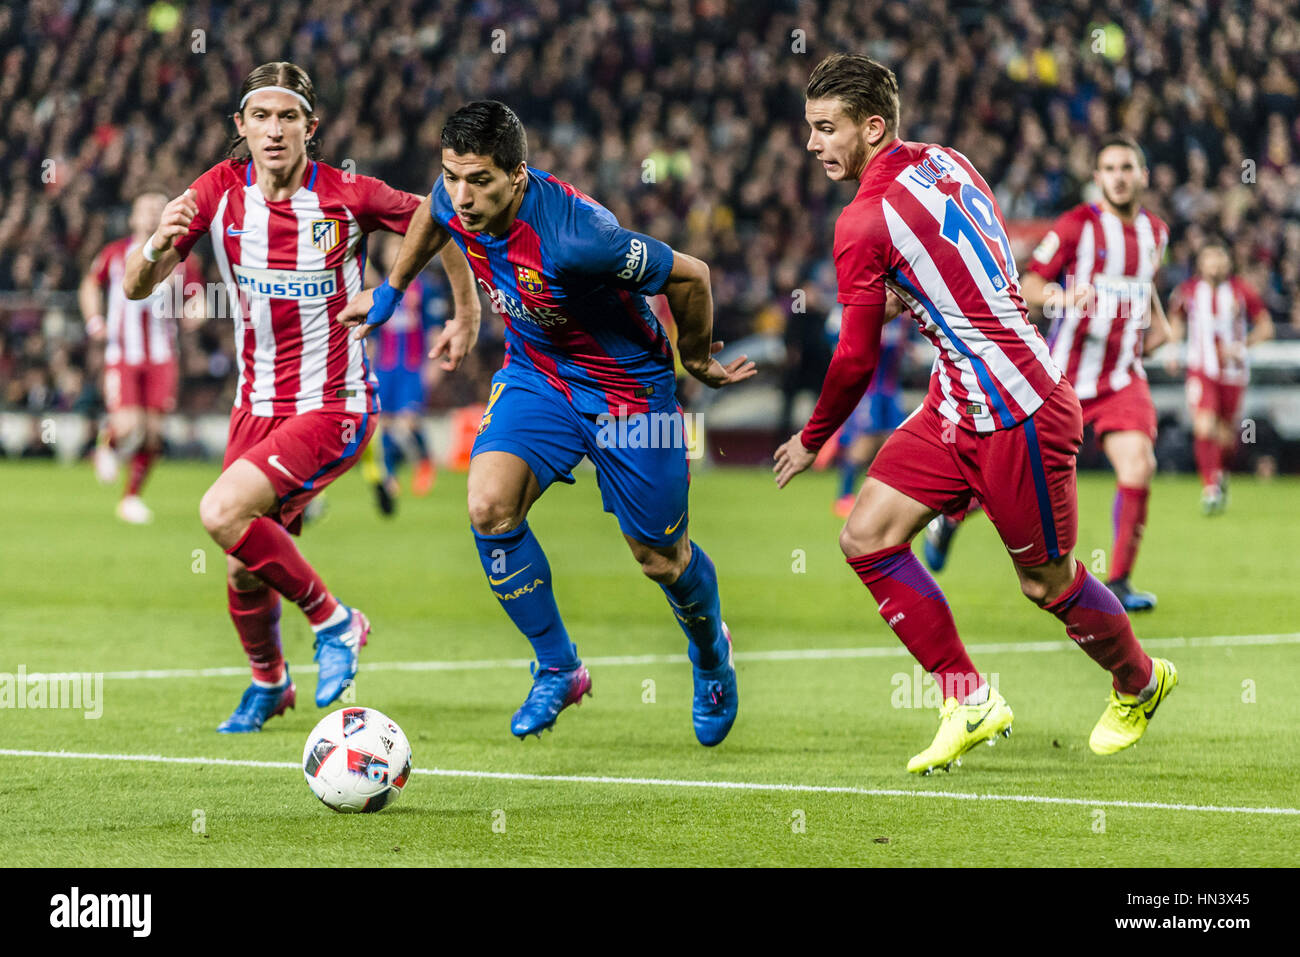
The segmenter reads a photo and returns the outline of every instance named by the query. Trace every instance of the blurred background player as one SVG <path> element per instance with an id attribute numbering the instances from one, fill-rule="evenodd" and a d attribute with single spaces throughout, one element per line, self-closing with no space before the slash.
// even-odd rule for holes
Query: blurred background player
<path id="1" fill-rule="evenodd" d="M 834 504 L 834 511 L 839 517 L 847 518 L 856 499 L 857 478 L 870 464 L 888 436 L 907 417 L 903 407 L 901 377 L 904 359 L 916 327 L 915 317 L 905 311 L 886 323 L 882 330 L 879 363 L 866 393 L 838 433 L 840 481 L 839 492 Z M 835 309 L 828 323 L 834 342 L 838 342 L 843 309 Z M 889 310 L 891 314 L 902 308 L 899 303 Z"/>
<path id="2" fill-rule="evenodd" d="M 438 270 L 428 269 L 413 279 L 398 302 L 392 318 L 368 341 L 377 382 L 381 413 L 378 432 L 382 449 L 382 469 L 365 477 L 375 487 L 378 505 L 383 514 L 392 514 L 401 487 L 396 472 L 404 460 L 414 463 L 411 491 L 419 498 L 430 494 L 436 478 L 436 468 L 423 428 L 427 388 L 426 376 L 431 370 L 425 360 L 449 312 L 451 297 L 445 276 Z M 386 236 L 378 245 L 372 263 L 381 263 L 386 270 L 395 260 L 400 241 L 396 236 Z M 383 274 L 375 274 L 374 281 L 378 284 Z"/>
<path id="3" fill-rule="evenodd" d="M 121 461 L 131 465 L 115 514 L 129 524 L 147 524 L 154 516 L 139 496 L 152 465 L 163 449 L 163 417 L 175 409 L 177 390 L 177 340 L 175 322 L 181 318 L 175 304 L 184 303 L 183 314 L 202 320 L 203 276 L 196 260 L 190 259 L 174 275 L 161 278 L 174 280 L 141 300 L 128 300 L 121 286 L 128 256 L 155 232 L 168 198 L 161 192 L 144 192 L 133 200 L 129 222 L 131 234 L 106 245 L 98 254 L 79 287 L 78 298 L 90 338 L 105 342 L 103 394 L 108 417 L 96 444 L 94 463 L 97 478 L 106 485 L 116 481 Z"/>
<path id="4" fill-rule="evenodd" d="M 1081 403 L 1085 425 L 1091 426 L 1116 474 L 1117 487 L 1112 514 L 1114 535 L 1107 586 L 1129 611 L 1148 611 L 1157 606 L 1154 594 L 1133 590 L 1128 579 L 1135 565 L 1147 516 L 1150 485 L 1155 471 L 1156 415 L 1141 359 L 1169 340 L 1171 332 L 1153 284 L 1169 238 L 1165 223 L 1138 204 L 1148 178 L 1145 157 L 1135 141 L 1121 134 L 1106 138 L 1096 155 L 1094 181 L 1100 192 L 1099 202 L 1081 204 L 1061 215 L 1036 248 L 1019 289 L 1026 305 L 1055 319 L 1049 338 L 1054 361 L 1065 372 Z M 939 515 L 927 531 L 926 554 L 932 568 L 943 568 L 959 518 Z"/>
<path id="5" fill-rule="evenodd" d="M 805 117 L 811 129 L 807 146 L 833 181 L 860 181 L 856 196 L 837 218 L 834 249 L 839 300 L 844 308 L 841 336 L 812 419 L 774 453 L 778 488 L 803 471 L 865 393 L 877 365 L 890 290 L 921 319 L 922 331 L 939 350 L 926 400 L 882 445 L 840 537 L 841 548 L 888 624 L 941 688 L 940 726 L 930 746 L 907 762 L 910 773 L 949 767 L 971 747 L 1009 732 L 1014 716 L 1006 700 L 973 667 L 944 594 L 911 551 L 910 540 L 939 513 L 956 511 L 977 494 L 1015 566 L 1024 595 L 1063 622 L 1076 645 L 1112 675 L 1111 701 L 1088 740 L 1095 754 L 1112 754 L 1139 741 L 1158 705 L 1178 682 L 1173 664 L 1145 654 L 1120 603 L 1073 555 L 1077 532 L 1076 455 L 1083 437 L 1080 403 L 1037 329 L 1029 321 L 1002 215 L 985 180 L 957 150 L 898 139 L 900 100 L 894 73 L 865 56 L 836 54 L 820 62 L 808 80 Z"/>
<path id="6" fill-rule="evenodd" d="M 1186 395 L 1193 419 L 1195 457 L 1202 484 L 1202 511 L 1208 515 L 1219 514 L 1227 505 L 1227 476 L 1237 442 L 1237 432 L 1245 390 L 1249 381 L 1249 347 L 1274 336 L 1272 318 L 1256 290 L 1233 272 L 1227 248 L 1217 241 L 1206 244 L 1198 255 L 1196 274 L 1178 287 L 1171 300 L 1170 315 L 1174 339 L 1186 338 Z"/>
<path id="7" fill-rule="evenodd" d="M 684 420 L 676 399 L 673 347 L 643 297 L 663 292 L 676 321 L 681 362 L 694 377 L 714 389 L 752 377 L 755 365 L 742 356 L 725 367 L 714 358 L 712 299 L 707 265 L 648 236 L 622 228 L 610 212 L 568 183 L 527 166 L 527 134 L 515 113 L 498 101 L 474 101 L 451 114 L 441 132 L 443 172 L 415 217 L 387 281 L 351 302 L 343 317 L 363 336 L 390 317 L 405 288 L 449 238 L 466 253 L 474 274 L 507 324 L 507 359 L 495 378 L 473 449 L 468 480 L 469 517 L 485 574 L 500 604 L 537 653 L 533 687 L 511 721 L 511 732 L 522 739 L 553 726 L 560 711 L 590 693 L 591 681 L 560 616 L 552 588 L 549 562 L 526 519 L 531 507 L 554 481 L 573 483 L 572 469 L 586 456 L 595 464 L 605 510 L 613 513 L 642 572 L 660 585 L 688 641 L 694 684 L 692 719 L 697 739 L 707 747 L 721 743 L 734 723 L 739 703 L 729 633 L 722 619 L 716 571 L 707 554 L 688 537 L 689 466 Z M 639 421 L 642 441 L 629 438 Z"/>
<path id="8" fill-rule="evenodd" d="M 124 285 L 127 297 L 142 298 L 209 232 L 233 313 L 240 380 L 234 403 L 222 473 L 200 500 L 199 515 L 207 532 L 226 551 L 229 611 L 252 667 L 253 679 L 232 715 L 217 728 L 224 733 L 259 732 L 265 720 L 293 706 L 297 695 L 279 641 L 280 594 L 297 604 L 314 630 L 318 673 L 316 703 L 321 708 L 336 700 L 355 679 L 359 651 L 371 628 L 366 616 L 336 599 L 293 542 L 306 503 L 353 465 L 373 431 L 376 392 L 363 346 L 332 320 L 361 287 L 366 234 L 378 230 L 405 231 L 420 199 L 375 179 L 341 171 L 308 156 L 319 124 L 312 81 L 302 69 L 285 61 L 257 66 L 244 81 L 233 118 L 238 135 L 230 150 L 249 154 L 214 165 L 165 208 L 158 231 L 128 257 Z M 458 333 L 458 355 L 463 356 L 477 332 L 478 301 L 463 263 L 456 301 L 470 310 L 447 325 Z"/>

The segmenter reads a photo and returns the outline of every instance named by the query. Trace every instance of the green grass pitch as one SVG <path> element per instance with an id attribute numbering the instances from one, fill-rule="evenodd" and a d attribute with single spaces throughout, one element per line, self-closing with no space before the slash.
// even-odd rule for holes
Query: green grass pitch
<path id="1" fill-rule="evenodd" d="M 225 612 L 222 555 L 199 526 L 196 503 L 217 469 L 163 462 L 145 493 L 157 516 L 151 527 L 124 527 L 112 516 L 116 490 L 97 487 L 87 466 L 0 464 L 5 540 L 0 560 L 1 670 L 105 672 L 102 718 L 70 710 L 0 709 L 3 750 L 196 758 L 196 764 L 0 753 L 0 841 L 7 865 L 739 865 L 963 866 L 968 865 L 1293 865 L 1300 832 L 1296 778 L 1300 661 L 1294 600 L 1300 567 L 1291 532 L 1300 504 L 1300 482 L 1237 480 L 1226 516 L 1202 519 L 1194 479 L 1158 478 L 1135 584 L 1159 594 L 1159 610 L 1134 621 L 1139 636 L 1178 664 L 1182 681 L 1138 746 L 1109 759 L 1092 756 L 1085 741 L 1107 698 L 1108 677 L 1068 642 L 1061 624 L 1020 597 L 1010 562 L 983 516 L 960 532 L 950 567 L 939 577 L 978 668 L 992 673 L 1017 715 L 1012 738 L 968 754 L 962 767 L 924 779 L 905 774 L 905 761 L 931 741 L 938 715 L 912 699 L 913 665 L 838 552 L 832 475 L 804 475 L 780 493 L 764 471 L 698 470 L 692 488 L 691 534 L 715 559 L 738 657 L 741 712 L 729 739 L 715 750 L 696 744 L 689 719 L 690 675 L 683 638 L 657 586 L 641 577 L 588 472 L 546 494 L 530 519 L 551 560 L 560 608 L 593 676 L 595 697 L 561 715 L 555 733 L 519 743 L 507 723 L 528 689 L 527 648 L 484 583 L 465 515 L 463 475 L 444 473 L 430 499 L 402 498 L 396 519 L 380 519 L 357 473 L 329 488 L 327 514 L 300 543 L 336 594 L 367 612 L 375 628 L 358 676 L 357 701 L 391 715 L 411 738 L 417 768 L 474 772 L 465 776 L 415 774 L 397 804 L 377 815 L 336 815 L 313 799 L 297 766 L 307 733 L 323 713 L 314 707 L 309 627 L 291 605 L 284 612 L 284 647 L 299 686 L 299 707 L 252 736 L 215 734 L 248 682 L 245 674 L 115 678 L 113 671 L 239 668 L 244 658 Z M 1111 476 L 1082 477 L 1079 556 L 1101 563 L 1110 544 Z M 782 786 L 710 788 L 684 781 Z M 411 662 L 465 662 L 460 666 L 392 667 Z"/>

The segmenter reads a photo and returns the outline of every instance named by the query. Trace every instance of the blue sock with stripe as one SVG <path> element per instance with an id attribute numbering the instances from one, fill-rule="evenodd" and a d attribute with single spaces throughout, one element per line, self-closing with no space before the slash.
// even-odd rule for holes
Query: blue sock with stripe
<path id="1" fill-rule="evenodd" d="M 719 593 L 715 567 L 705 552 L 692 541 L 692 556 L 686 568 L 674 583 L 661 586 L 689 642 L 688 655 L 693 664 L 705 670 L 714 669 L 726 661 L 728 653 L 726 639 L 723 633 Z"/>
<path id="2" fill-rule="evenodd" d="M 540 669 L 555 668 L 568 671 L 579 663 L 576 650 L 560 617 L 552 590 L 550 566 L 542 549 L 526 520 L 513 530 L 497 535 L 484 535 L 475 530 L 474 535 L 481 563 L 493 592 L 515 625 L 532 644 Z"/>
<path id="3" fill-rule="evenodd" d="M 854 464 L 845 461 L 840 468 L 841 483 L 840 494 L 841 497 L 854 495 L 858 467 Z"/>
<path id="4" fill-rule="evenodd" d="M 388 476 L 394 475 L 398 466 L 404 457 L 400 446 L 386 428 L 382 434 L 383 458 L 385 471 Z"/>

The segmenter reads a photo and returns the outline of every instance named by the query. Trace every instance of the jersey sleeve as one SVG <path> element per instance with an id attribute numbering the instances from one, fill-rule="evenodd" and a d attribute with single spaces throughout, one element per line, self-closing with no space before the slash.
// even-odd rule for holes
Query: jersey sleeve
<path id="1" fill-rule="evenodd" d="M 836 224 L 834 255 L 837 284 L 837 301 L 846 306 L 884 306 L 887 294 L 885 279 L 891 267 L 889 245 L 881 214 L 865 209 L 856 209 L 851 204 Z"/>
<path id="2" fill-rule="evenodd" d="M 379 179 L 366 176 L 356 176 L 354 184 L 347 184 L 351 195 L 346 202 L 363 232 L 367 233 L 382 229 L 401 234 L 406 232 L 412 215 L 423 199 L 411 193 L 396 189 Z"/>
<path id="3" fill-rule="evenodd" d="M 572 214 L 558 237 L 557 265 L 567 272 L 587 276 L 611 285 L 645 295 L 658 295 L 667 283 L 674 257 L 672 248 L 658 239 L 623 228 L 610 213 L 579 200 L 573 203 Z"/>
<path id="4" fill-rule="evenodd" d="M 90 274 L 98 286 L 103 287 L 110 282 L 110 262 L 113 245 L 102 248 L 91 263 Z"/>
<path id="5" fill-rule="evenodd" d="M 1058 281 L 1064 271 L 1066 264 L 1074 261 L 1081 231 L 1081 219 L 1075 211 L 1070 211 L 1059 217 L 1048 232 L 1033 250 L 1028 269 L 1048 281 Z"/>
<path id="6" fill-rule="evenodd" d="M 1267 307 L 1262 298 L 1252 285 L 1238 278 L 1236 283 L 1239 294 L 1242 298 L 1246 311 L 1246 319 L 1248 324 L 1253 325 L 1257 316 L 1262 312 L 1267 312 Z"/>
<path id="7" fill-rule="evenodd" d="M 173 246 L 182 261 L 186 259 L 194 245 L 210 230 L 213 217 L 226 187 L 226 175 L 232 168 L 228 160 L 211 168 L 194 181 L 189 188 L 194 191 L 197 213 L 191 221 L 188 232 L 174 242 Z"/>

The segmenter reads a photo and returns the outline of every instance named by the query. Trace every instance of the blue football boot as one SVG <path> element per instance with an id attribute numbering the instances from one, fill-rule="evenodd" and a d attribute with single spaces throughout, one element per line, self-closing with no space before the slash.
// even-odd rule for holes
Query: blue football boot
<path id="1" fill-rule="evenodd" d="M 1154 610 L 1157 604 L 1156 596 L 1152 593 L 1133 590 L 1129 584 L 1128 580 L 1125 578 L 1112 581 L 1106 583 L 1106 587 L 1115 595 L 1127 612 L 1137 612 Z"/>
<path id="2" fill-rule="evenodd" d="M 296 687 L 289 675 L 289 669 L 286 663 L 284 681 L 280 687 L 268 688 L 253 684 L 247 688 L 234 712 L 216 729 L 221 733 L 247 733 L 260 731 L 265 721 L 272 717 L 281 715 L 296 704 Z"/>
<path id="3" fill-rule="evenodd" d="M 738 709 L 738 692 L 731 637 L 725 622 L 721 626 L 727 642 L 727 657 L 725 662 L 710 671 L 693 666 L 694 691 L 692 710 L 692 716 L 696 737 L 703 746 L 711 747 L 723 742 L 735 721 Z"/>
<path id="4" fill-rule="evenodd" d="M 511 733 L 523 740 L 528 734 L 534 734 L 540 738 L 542 731 L 553 728 L 559 713 L 569 705 L 580 704 L 584 695 L 591 696 L 592 683 L 588 671 L 579 661 L 574 668 L 563 670 L 555 668 L 538 669 L 536 662 L 529 665 L 535 681 L 525 701 L 511 719 Z"/>
<path id="5" fill-rule="evenodd" d="M 927 525 L 924 533 L 923 550 L 926 562 L 932 571 L 937 573 L 943 569 L 946 563 L 952 540 L 960 524 L 959 522 L 941 514 L 937 516 Z"/>
<path id="6" fill-rule="evenodd" d="M 359 611 L 343 605 L 349 616 L 341 622 L 316 633 L 315 658 L 318 664 L 318 680 L 315 699 L 317 707 L 325 707 L 339 698 L 347 687 L 353 684 L 358 668 L 359 650 L 366 642 L 371 626 L 366 616 Z"/>

